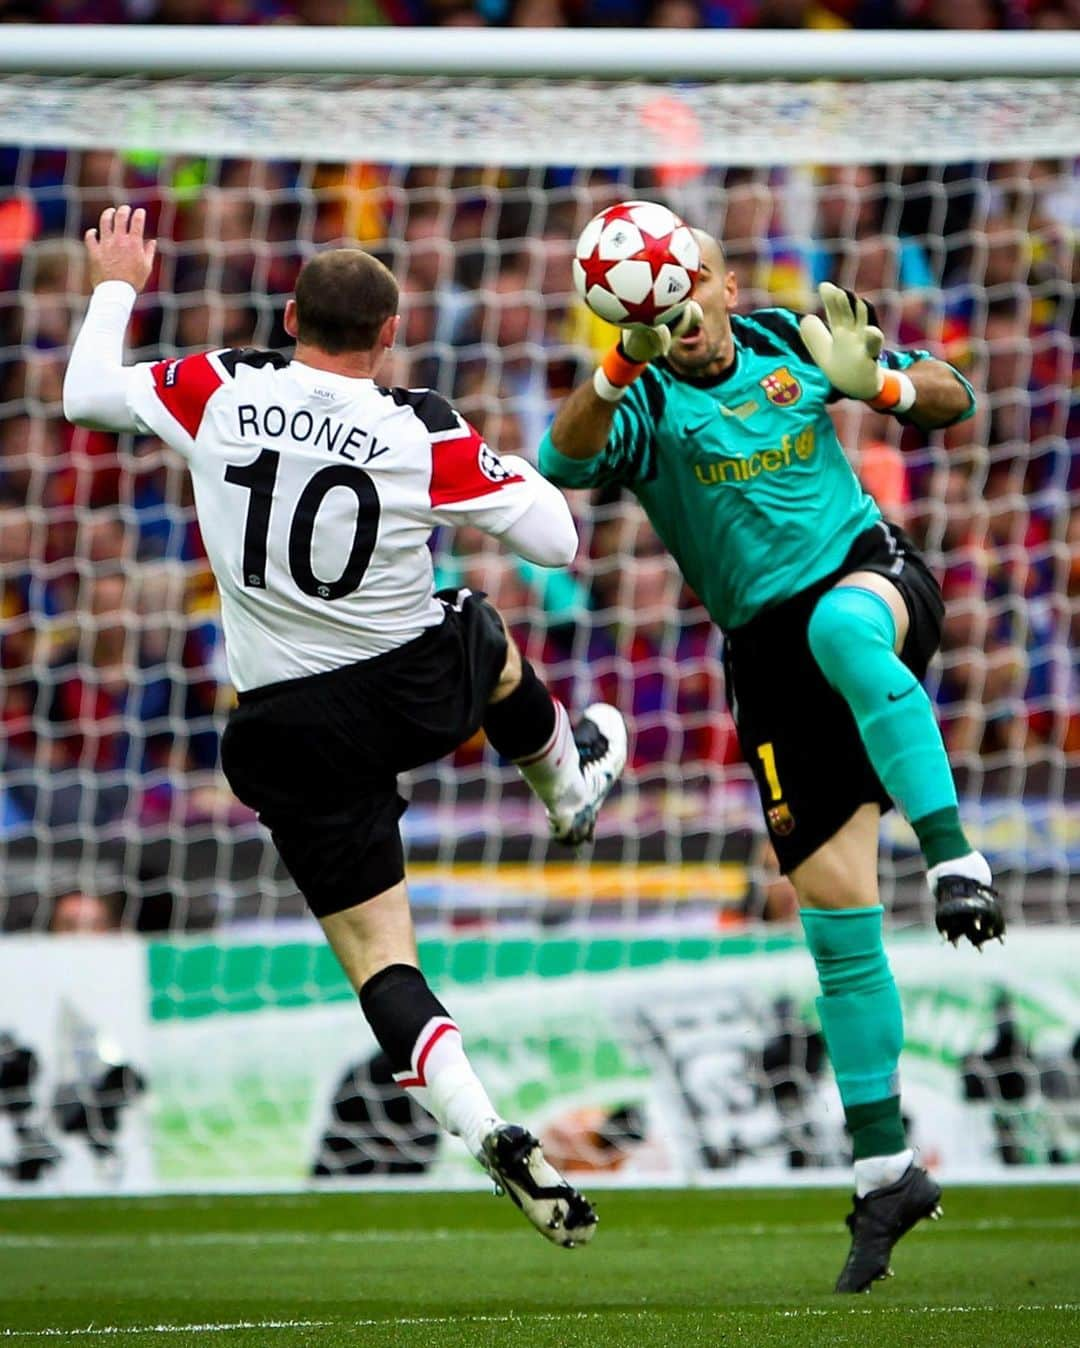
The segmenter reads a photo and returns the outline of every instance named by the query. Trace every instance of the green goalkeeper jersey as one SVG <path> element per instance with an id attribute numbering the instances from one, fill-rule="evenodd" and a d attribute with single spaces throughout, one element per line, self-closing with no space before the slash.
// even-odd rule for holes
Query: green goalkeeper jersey
<path id="1" fill-rule="evenodd" d="M 827 407 L 841 396 L 812 359 L 801 338 L 796 315 L 780 308 L 731 317 L 736 359 L 721 375 L 698 379 L 678 375 L 662 359 L 650 365 L 619 402 L 606 447 L 593 459 L 573 460 L 556 451 L 548 431 L 540 445 L 540 471 L 565 488 L 590 488 L 613 484 L 627 486 L 638 497 L 657 532 L 717 624 L 725 629 L 741 626 L 762 609 L 790 597 L 839 567 L 857 535 L 882 517 L 876 503 L 862 489 L 837 438 Z M 881 362 L 897 371 L 931 356 L 928 351 L 883 352 Z M 970 398 L 963 420 L 974 409 L 974 393 L 959 373 Z"/>

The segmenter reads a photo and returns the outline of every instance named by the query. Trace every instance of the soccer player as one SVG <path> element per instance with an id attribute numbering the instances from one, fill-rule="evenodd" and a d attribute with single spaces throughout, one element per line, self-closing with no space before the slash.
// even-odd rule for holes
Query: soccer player
<path id="1" fill-rule="evenodd" d="M 404 876 L 397 774 L 450 753 L 482 725 L 493 747 L 514 762 L 547 809 L 554 838 L 573 845 L 591 838 L 598 810 L 624 766 L 627 736 L 621 716 L 604 704 L 588 708 L 576 733 L 481 594 L 434 591 L 428 539 L 435 525 L 471 523 L 540 566 L 566 565 L 577 550 L 574 524 L 562 495 L 520 458 L 496 456 L 451 405 L 433 391 L 381 386 L 376 379 L 399 326 L 397 284 L 387 268 L 357 248 L 323 251 L 303 266 L 283 320 L 297 347 L 292 360 L 274 351 L 228 350 L 124 367 L 122 342 L 135 298 L 149 277 L 155 244 L 144 239 L 145 212 L 107 209 L 86 237 L 94 292 L 64 380 L 64 413 L 78 424 L 158 435 L 185 458 L 192 476 L 198 521 L 220 592 L 229 671 L 239 696 L 222 741 L 222 766 L 238 797 L 257 810 L 359 996 L 361 1007 L 402 1088 L 463 1142 L 544 1236 L 565 1248 L 591 1239 L 597 1218 L 590 1204 L 548 1162 L 528 1130 L 501 1119 L 466 1056 L 459 1030 L 420 972 Z"/>
<path id="2" fill-rule="evenodd" d="M 703 265 L 693 298 L 670 327 L 629 326 L 592 377 L 568 396 L 541 445 L 540 470 L 563 487 L 627 486 L 723 632 L 728 695 L 743 752 L 755 775 L 772 844 L 798 895 L 805 934 L 820 980 L 819 1012 L 853 1142 L 855 1186 L 851 1249 L 836 1290 L 863 1291 L 887 1272 L 892 1246 L 920 1219 L 938 1214 L 940 1188 L 914 1160 L 901 1117 L 898 1070 L 902 1039 L 901 1004 L 883 945 L 877 867 L 879 816 L 895 802 L 911 822 L 924 854 L 939 927 L 954 943 L 964 934 L 977 946 L 1003 932 L 1004 922 L 987 863 L 964 837 L 950 768 L 922 677 L 939 641 L 943 604 L 939 588 L 910 541 L 862 491 L 837 439 L 827 408 L 837 398 L 854 397 L 926 429 L 948 426 L 971 415 L 975 397 L 960 373 L 924 352 L 886 352 L 864 301 L 825 282 L 820 290 L 828 323 L 775 308 L 736 317 L 737 286 L 717 241 L 699 232 Z"/>

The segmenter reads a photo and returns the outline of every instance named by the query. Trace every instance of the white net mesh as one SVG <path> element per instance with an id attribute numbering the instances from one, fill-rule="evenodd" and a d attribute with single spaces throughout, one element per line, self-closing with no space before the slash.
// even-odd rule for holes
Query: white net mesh
<path id="1" fill-rule="evenodd" d="M 773 302 L 806 308 L 826 276 L 874 298 L 891 344 L 930 347 L 963 367 L 981 393 L 975 421 L 931 440 L 856 405 L 841 405 L 837 419 L 864 481 L 925 547 L 950 599 L 945 644 L 930 677 L 973 834 L 1000 873 L 1014 921 L 1070 916 L 1069 872 L 1080 854 L 1076 636 L 1078 573 L 1075 347 L 1080 124 L 1077 81 L 692 86 L 325 81 L 199 84 L 0 79 L 6 148 L 0 149 L 0 544 L 3 566 L 3 918 L 8 927 L 45 926 L 61 893 L 115 894 L 125 924 L 176 930 L 301 912 L 301 903 L 253 821 L 231 800 L 216 770 L 217 733 L 229 703 L 216 606 L 182 467 L 159 443 L 73 430 L 60 416 L 60 375 L 86 293 L 78 240 L 105 205 L 123 199 L 148 208 L 161 262 L 130 331 L 136 358 L 228 344 L 285 345 L 280 314 L 302 259 L 324 242 L 356 238 L 388 261 L 401 280 L 405 339 L 392 379 L 436 387 L 454 400 L 498 449 L 533 455 L 556 400 L 586 372 L 609 336 L 573 298 L 569 262 L 577 230 L 601 206 L 628 196 L 656 197 L 724 239 L 747 309 Z M 583 550 L 571 573 L 541 574 L 468 533 L 435 540 L 442 579 L 488 590 L 530 658 L 574 709 L 599 696 L 619 703 L 633 724 L 633 756 L 624 787 L 605 814 L 592 863 L 550 864 L 539 807 L 480 744 L 415 777 L 405 826 L 418 915 L 539 913 L 552 917 L 652 913 L 786 915 L 784 892 L 772 884 L 756 803 L 724 704 L 718 638 L 629 497 L 577 501 Z M 885 891 L 897 917 L 929 916 L 911 834 L 892 817 L 885 827 Z M 868 163 L 867 120 L 888 126 Z"/>
<path id="2" fill-rule="evenodd" d="M 668 84 L 530 80 L 334 79 L 251 81 L 39 79 L 12 77 L 0 81 L 0 117 L 19 128 L 23 143 L 202 155 L 208 153 L 275 158 L 322 158 L 330 145 L 338 156 L 367 157 L 376 145 L 381 161 L 549 166 L 556 145 L 558 162 L 593 167 L 620 163 L 644 167 L 699 154 L 704 163 L 743 167 L 819 162 L 826 147 L 830 163 L 865 163 L 867 125 L 888 129 L 873 155 L 893 163 L 945 163 L 998 158 L 1005 146 L 1012 156 L 1073 155 L 1080 109 L 1080 81 L 1024 78 L 947 81 L 909 79 L 884 82 L 724 82 Z"/>
<path id="3" fill-rule="evenodd" d="M 148 947 L 106 942 L 78 960 L 65 942 L 34 945 L 34 997 L 19 996 L 22 951 L 0 946 L 0 1111 L 12 1119 L 10 1181 L 79 1186 L 298 1183 L 304 1175 L 425 1175 L 431 1183 L 471 1182 L 476 1173 L 394 1089 L 330 952 L 309 930 L 237 928 L 238 922 L 299 916 L 304 905 L 251 816 L 233 801 L 217 770 L 217 738 L 230 702 L 215 598 L 182 465 L 158 441 L 76 431 L 60 415 L 60 377 L 87 291 L 78 242 L 106 204 L 145 205 L 161 260 L 130 331 L 136 359 L 227 344 L 285 345 L 281 314 L 301 261 L 322 243 L 355 238 L 390 262 L 401 281 L 405 339 L 391 378 L 448 394 L 500 450 L 533 455 L 556 400 L 587 372 L 611 336 L 574 300 L 569 265 L 577 230 L 602 206 L 626 197 L 658 198 L 724 239 L 745 307 L 809 304 L 824 277 L 873 297 L 890 342 L 946 354 L 980 390 L 980 415 L 944 437 L 923 437 L 857 405 L 841 404 L 837 423 L 865 484 L 924 547 L 950 601 L 944 645 L 930 678 L 974 842 L 989 854 L 1010 908 L 1011 943 L 973 966 L 915 936 L 892 947 L 912 1048 L 904 1089 L 924 1156 L 954 1167 L 1077 1159 L 1076 964 L 1061 933 L 1021 929 L 1079 916 L 1069 877 L 1080 859 L 1080 709 L 1077 692 L 1080 562 L 1075 344 L 1080 131 L 1077 81 L 675 86 L 310 80 L 266 84 L 0 79 L 0 646 L 0 917 L 6 930 L 111 921 L 164 934 Z M 468 532 L 434 540 L 441 580 L 488 590 L 527 655 L 573 709 L 599 697 L 619 704 L 632 726 L 632 759 L 587 861 L 549 855 L 542 815 L 512 772 L 478 742 L 413 778 L 405 831 L 423 966 L 461 1024 L 474 1062 L 506 1116 L 528 1118 L 557 1162 L 622 1179 L 681 1178 L 734 1167 L 750 1178 L 839 1162 L 847 1154 L 813 1016 L 814 979 L 764 843 L 758 805 L 724 702 L 718 637 L 629 496 L 576 497 L 582 553 L 569 573 L 539 573 Z M 891 815 L 884 828 L 883 890 L 895 924 L 929 924 L 929 903 L 912 834 Z M 155 1094 L 148 1124 L 138 1105 L 145 1081 Z M 205 944 L 178 938 L 212 926 Z"/>

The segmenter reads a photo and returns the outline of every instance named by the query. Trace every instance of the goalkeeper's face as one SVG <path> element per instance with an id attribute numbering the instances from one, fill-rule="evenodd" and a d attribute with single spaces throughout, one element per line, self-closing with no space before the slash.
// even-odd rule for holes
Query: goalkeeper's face
<path id="1" fill-rule="evenodd" d="M 737 306 L 738 290 L 735 275 L 727 266 L 722 250 L 716 240 L 702 231 L 695 231 L 701 250 L 701 270 L 692 295 L 702 308 L 703 321 L 700 326 L 674 342 L 668 356 L 669 363 L 680 372 L 695 376 L 709 376 L 722 372 L 732 362 L 734 350 L 730 313 Z"/>

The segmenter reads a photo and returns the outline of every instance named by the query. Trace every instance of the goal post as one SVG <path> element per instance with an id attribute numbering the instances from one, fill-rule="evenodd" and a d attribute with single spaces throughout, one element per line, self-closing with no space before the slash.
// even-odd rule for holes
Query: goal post
<path id="1" fill-rule="evenodd" d="M 79 240 L 106 204 L 145 205 L 159 243 L 158 271 L 136 309 L 129 342 L 136 359 L 225 345 L 285 343 L 280 316 L 300 263 L 320 246 L 353 239 L 386 260 L 402 282 L 403 340 L 393 382 L 438 387 L 504 452 L 532 454 L 556 404 L 611 338 L 574 297 L 569 265 L 576 233 L 595 211 L 623 197 L 654 197 L 723 240 L 746 306 L 809 307 L 823 278 L 872 296 L 890 343 L 947 355 L 977 386 L 980 415 L 947 435 L 922 436 L 856 405 L 840 405 L 837 428 L 865 485 L 916 538 L 944 585 L 950 616 L 930 680 L 972 835 L 1000 876 L 1014 939 L 976 966 L 931 940 L 932 908 L 911 830 L 893 814 L 883 824 L 882 885 L 914 1052 L 905 1077 L 926 1146 L 948 1170 L 987 1175 L 1080 1161 L 1076 1035 L 1080 844 L 1080 701 L 1074 651 L 1080 611 L 1075 353 L 1080 125 L 1080 35 L 100 28 L 9 25 L 0 44 L 0 560 L 4 599 L 0 921 L 41 934 L 67 895 L 104 895 L 122 923 L 154 934 L 109 947 L 111 1001 L 90 973 L 68 976 L 86 949 L 31 939 L 0 985 L 0 1026 L 44 1064 L 38 1104 L 73 1065 L 118 1053 L 152 1084 L 150 1104 L 128 1079 L 116 1166 L 80 1137 L 15 1137 L 63 1187 L 284 1184 L 363 1176 L 467 1183 L 467 1167 L 399 1108 L 339 971 L 305 922 L 303 904 L 254 819 L 228 796 L 215 751 L 229 700 L 217 610 L 182 466 L 151 439 L 77 433 L 62 421 L 58 381 L 86 298 Z M 422 954 L 507 1110 L 520 1108 L 581 1170 L 627 1183 L 779 1178 L 838 1165 L 845 1148 L 814 1022 L 812 972 L 765 844 L 759 806 L 724 703 L 720 638 L 627 494 L 572 497 L 583 545 L 570 571 L 544 574 L 468 534 L 434 538 L 439 583 L 488 591 L 527 655 L 575 712 L 597 698 L 616 702 L 631 722 L 632 760 L 587 859 L 552 852 L 539 806 L 482 741 L 409 778 L 404 834 Z M 37 1015 L 15 1001 L 29 958 L 45 989 Z"/>

